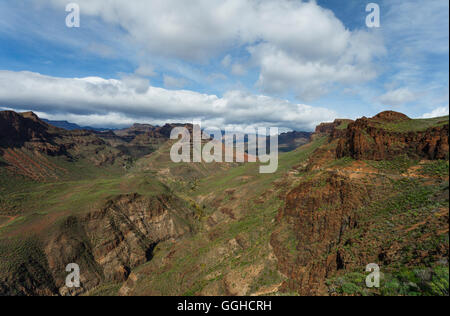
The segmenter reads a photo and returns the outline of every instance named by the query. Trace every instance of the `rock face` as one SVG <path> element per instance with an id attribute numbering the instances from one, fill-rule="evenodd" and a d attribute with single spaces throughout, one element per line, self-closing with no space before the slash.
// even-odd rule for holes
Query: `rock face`
<path id="1" fill-rule="evenodd" d="M 386 122 L 395 122 L 410 121 L 411 119 L 407 116 L 404 114 L 398 112 L 392 111 L 385 111 L 378 114 L 373 118 L 376 120 L 380 120 Z"/>
<path id="2" fill-rule="evenodd" d="M 32 148 L 49 155 L 58 155 L 64 153 L 65 148 L 55 142 L 55 137 L 49 130 L 52 128 L 47 124 L 39 119 L 34 113 L 30 112 L 19 114 L 12 111 L 0 111 L 0 148 L 21 147 L 26 145 L 30 148 Z"/>
<path id="3" fill-rule="evenodd" d="M 346 119 L 336 119 L 334 122 L 330 123 L 322 123 L 316 127 L 316 131 L 315 129 L 316 134 L 331 134 L 335 132 L 338 127 L 346 125 L 354 121 Z"/>
<path id="4" fill-rule="evenodd" d="M 177 239 L 191 232 L 191 227 L 177 219 L 177 215 L 186 218 L 193 215 L 186 210 L 173 210 L 174 201 L 168 196 L 149 198 L 134 194 L 117 197 L 109 201 L 102 210 L 90 213 L 78 219 L 70 218 L 66 224 L 83 231 L 84 241 L 80 239 L 79 232 L 75 239 L 68 235 L 66 230 L 62 230 L 47 246 L 45 251 L 49 260 L 50 271 L 61 271 L 68 262 L 80 262 L 81 270 L 86 272 L 82 275 L 83 291 L 89 290 L 103 281 L 110 282 L 122 282 L 127 280 L 131 269 L 151 260 L 153 248 L 160 242 L 172 239 Z M 57 273 L 54 274 L 56 286 L 60 289 L 61 295 L 68 292 Z M 72 247 L 66 246 L 72 243 Z"/>
<path id="5" fill-rule="evenodd" d="M 285 204 L 279 211 L 277 219 L 277 227 L 271 238 L 271 244 L 278 260 L 278 268 L 287 278 L 281 289 L 288 292 L 295 292 L 301 295 L 330 295 L 325 280 L 341 272 L 355 270 L 359 271 L 371 262 L 377 262 L 382 265 L 408 258 L 404 251 L 411 248 L 411 258 L 417 258 L 417 266 L 426 258 L 431 261 L 448 256 L 448 250 L 443 243 L 437 247 L 431 246 L 424 251 L 419 240 L 411 237 L 410 232 L 419 228 L 426 232 L 426 223 L 432 225 L 432 231 L 420 234 L 421 238 L 435 238 L 430 236 L 448 233 L 448 210 L 431 210 L 439 215 L 422 212 L 422 221 L 411 217 L 409 226 L 401 216 L 408 218 L 409 205 L 411 197 L 398 197 L 405 205 L 400 207 L 394 203 L 393 209 L 385 212 L 391 212 L 400 218 L 389 215 L 383 220 L 373 218 L 381 213 L 373 206 L 383 200 L 382 206 L 388 203 L 390 194 L 398 193 L 391 185 L 395 179 L 386 180 L 385 175 L 379 177 L 370 169 L 364 169 L 365 163 L 360 161 L 351 162 L 344 167 L 329 165 L 337 158 L 348 156 L 363 160 L 373 160 L 390 159 L 403 154 L 414 157 L 422 157 L 430 159 L 448 159 L 448 124 L 441 122 L 434 126 L 417 131 L 393 131 L 391 127 L 402 126 L 410 127 L 412 121 L 405 115 L 393 112 L 383 112 L 371 119 L 363 118 L 353 122 L 338 122 L 322 124 L 315 131 L 321 136 L 328 134 L 328 141 L 314 152 L 302 170 L 312 170 L 316 173 L 287 192 L 284 198 Z M 396 233 L 399 243 L 392 242 L 392 232 Z M 440 180 L 436 180 L 436 185 L 440 185 Z M 341 127 L 348 123 L 348 128 Z M 406 176 L 406 183 L 411 180 Z"/>
<path id="6" fill-rule="evenodd" d="M 338 255 L 332 254 L 332 250 L 341 243 L 341 238 L 345 231 L 357 225 L 356 209 L 364 205 L 370 194 L 367 189 L 345 177 L 331 173 L 324 178 L 303 183 L 288 193 L 286 197 L 286 207 L 280 211 L 278 217 L 279 226 L 272 236 L 271 243 L 277 256 L 280 270 L 290 279 L 283 286 L 285 290 L 295 291 L 302 295 L 322 295 L 327 293 L 324 285 L 324 281 L 329 273 L 344 268 Z M 286 236 L 285 231 L 293 231 L 295 236 Z"/>
<path id="7" fill-rule="evenodd" d="M 57 172 L 55 168 L 45 159 L 46 156 L 61 157 L 69 161 L 83 160 L 99 167 L 115 165 L 122 167 L 129 165 L 132 160 L 152 152 L 168 139 L 158 132 L 151 134 L 138 134 L 128 137 L 118 137 L 112 131 L 103 133 L 85 130 L 66 130 L 55 127 L 41 120 L 33 112 L 19 113 L 11 111 L 0 111 L 0 154 L 7 163 L 7 168 L 15 173 L 20 174 L 38 181 L 44 181 L 49 174 L 54 178 Z M 36 167 L 49 169 L 47 173 L 40 174 Z"/>
<path id="8" fill-rule="evenodd" d="M 78 216 L 70 216 L 63 221 L 57 231 L 49 236 L 48 240 L 44 241 L 43 251 L 47 264 L 40 267 L 42 271 L 38 275 L 46 274 L 47 286 L 34 286 L 40 283 L 35 274 L 31 274 L 18 278 L 11 278 L 0 283 L 7 285 L 0 291 L 1 295 L 32 295 L 47 294 L 74 295 L 83 293 L 90 290 L 104 282 L 122 282 L 127 280 L 131 269 L 151 260 L 153 248 L 160 242 L 168 240 L 175 240 L 189 234 L 192 230 L 187 221 L 179 218 L 189 219 L 192 215 L 190 210 L 181 206 L 177 200 L 167 195 L 155 197 L 146 197 L 135 194 L 117 196 L 107 202 L 103 208 Z M 69 263 L 77 263 L 80 267 L 81 281 L 81 288 L 77 290 L 68 289 L 65 285 L 65 279 L 67 275 L 65 268 Z"/>
<path id="9" fill-rule="evenodd" d="M 335 122 L 331 122 L 333 123 L 322 123 L 316 127 L 315 133 L 316 132 L 318 134 L 331 134 L 335 129 L 337 125 L 336 126 Z"/>
<path id="10" fill-rule="evenodd" d="M 25 148 L 31 151 L 53 156 L 59 156 L 64 155 L 70 157 L 69 151 L 79 152 L 83 150 L 88 146 L 104 146 L 107 144 L 92 131 L 81 130 L 67 131 L 48 124 L 40 119 L 33 112 L 19 113 L 11 111 L 0 111 L 0 148 Z"/>
<path id="11" fill-rule="evenodd" d="M 420 266 L 427 260 L 433 262 L 448 257 L 448 243 L 442 242 L 442 236 L 448 235 L 448 201 L 448 176 L 425 178 L 415 181 L 409 176 L 419 177 L 418 168 L 405 175 L 386 173 L 362 161 L 347 159 L 337 162 L 336 157 L 350 156 L 357 159 L 389 159 L 401 154 L 436 159 L 448 156 L 448 123 L 413 131 L 395 129 L 396 125 L 409 126 L 412 120 L 396 112 L 384 112 L 370 119 L 364 118 L 356 121 L 342 120 L 320 125 L 317 129 L 317 143 L 312 143 L 307 156 L 272 186 L 253 185 L 253 174 L 240 177 L 242 182 L 248 181 L 248 187 L 239 187 L 234 182 L 232 189 L 222 186 L 208 195 L 199 196 L 194 203 L 190 199 L 182 200 L 190 191 L 184 191 L 179 199 L 169 188 L 156 195 L 145 195 L 130 192 L 143 192 L 148 187 L 132 187 L 129 175 L 119 184 L 125 194 L 111 193 L 109 186 L 98 186 L 107 193 L 94 203 L 68 199 L 67 209 L 56 209 L 54 219 L 37 213 L 30 215 L 43 218 L 22 231 L 39 233 L 19 243 L 9 236 L 1 244 L 0 276 L 0 295 L 72 295 L 83 294 L 99 286 L 125 283 L 118 294 L 132 294 L 140 274 L 148 273 L 145 278 L 138 281 L 150 287 L 157 284 L 146 283 L 157 275 L 166 279 L 168 271 L 175 271 L 173 278 L 168 278 L 168 286 L 179 287 L 180 280 L 192 279 L 192 283 L 180 287 L 183 293 L 192 288 L 191 284 L 204 284 L 204 278 L 185 277 L 192 271 L 216 269 L 218 258 L 233 258 L 252 253 L 251 257 L 243 257 L 248 267 L 229 261 L 237 269 L 227 273 L 227 268 L 216 271 L 206 278 L 217 279 L 210 289 L 198 293 L 222 293 L 222 287 L 226 295 L 244 295 L 252 292 L 252 281 L 259 282 L 259 276 L 266 276 L 265 268 L 269 266 L 287 278 L 277 279 L 275 291 L 279 290 L 304 295 L 324 295 L 334 293 L 327 286 L 326 280 L 349 271 L 359 271 L 372 261 L 387 265 L 405 260 Z M 129 134 L 131 143 L 147 143 L 148 137 L 166 138 L 174 125 L 167 125 L 158 129 L 158 136 L 151 136 L 151 126 L 135 125 L 132 132 L 123 136 L 108 132 L 104 139 L 89 131 L 61 131 L 43 123 L 31 113 L 19 115 L 1 112 L 0 139 L 4 140 L 6 163 L 11 164 L 15 156 L 23 166 L 29 153 L 13 147 L 22 146 L 39 150 L 41 142 L 61 146 L 71 155 L 91 155 L 97 164 L 110 163 L 122 153 L 115 147 L 109 147 L 107 142 L 118 143 Z M 82 288 L 77 290 L 65 288 L 66 266 L 73 262 L 80 266 Z M 246 221 L 257 213 L 244 214 L 249 205 L 260 211 L 258 204 L 268 209 L 264 224 L 257 220 L 253 231 L 249 229 Z M 266 246 L 270 251 L 266 263 L 258 264 L 253 261 Z M 165 249 L 158 250 L 158 256 L 152 257 L 155 246 L 164 241 L 170 241 Z M 393 210 L 384 207 L 395 198 L 400 188 L 408 194 L 392 202 Z M 249 186 L 263 188 L 257 199 L 250 192 Z M 195 264 L 187 259 L 186 253 L 202 259 Z M 183 240 L 195 231 L 196 226 L 201 230 L 193 239 Z M 217 210 L 202 222 L 205 210 Z M 58 194 L 51 202 L 60 205 L 63 201 Z M 203 252 L 206 244 L 212 248 L 208 258 Z M 264 205 L 276 196 L 283 200 L 272 204 Z M 140 180 L 150 180 L 154 173 L 146 173 Z M 220 246 L 214 240 L 233 238 Z M 8 143 L 6 135 L 19 134 Z M 179 178 L 188 179 L 190 173 L 184 172 Z M 427 191 L 432 186 L 439 187 L 439 191 Z M 275 222 L 273 211 L 279 207 Z M 268 229 L 266 236 L 261 238 L 261 232 Z M 237 226 L 246 226 L 237 234 Z M 89 186 L 89 190 L 98 190 L 97 186 Z M 228 220 L 233 226 L 221 225 Z M 270 234 L 270 246 L 265 242 Z M 80 211 L 80 204 L 88 208 Z M 13 252 L 21 255 L 8 257 Z M 428 248 L 421 247 L 430 241 Z M 417 185 L 417 191 L 410 191 Z"/>
<path id="12" fill-rule="evenodd" d="M 435 208 L 437 201 L 448 203 L 448 190 L 429 197 L 435 201 L 421 203 L 419 215 L 411 215 L 410 204 L 399 206 L 395 203 L 389 204 L 396 191 L 391 185 L 391 179 L 384 181 L 380 179 L 372 178 L 377 184 L 368 186 L 364 177 L 360 179 L 343 174 L 329 171 L 320 177 L 303 183 L 287 193 L 284 207 L 279 210 L 277 221 L 278 225 L 271 238 L 271 244 L 278 260 L 278 268 L 287 278 L 280 289 L 289 293 L 295 292 L 301 295 L 329 295 L 335 293 L 327 285 L 326 281 L 335 276 L 357 271 L 362 272 L 368 263 L 376 263 L 386 271 L 397 264 L 406 267 L 419 267 L 425 265 L 433 265 L 444 260 L 444 265 L 448 264 L 448 243 L 442 240 L 448 237 L 448 207 Z M 415 194 L 406 193 L 407 200 L 416 198 Z M 433 184 L 445 188 L 439 180 Z M 429 203 L 428 209 L 423 206 Z"/>
<path id="13" fill-rule="evenodd" d="M 337 159 L 347 156 L 360 160 L 389 160 L 399 155 L 404 154 L 413 157 L 432 159 L 448 159 L 449 143 L 448 139 L 449 131 L 449 125 L 448 123 L 438 127 L 431 127 L 423 131 L 398 131 L 385 128 L 385 124 L 400 124 L 412 120 L 401 113 L 391 112 L 383 112 L 371 119 L 365 118 L 359 119 L 355 122 L 350 124 L 342 138 L 339 142 L 336 152 Z"/>

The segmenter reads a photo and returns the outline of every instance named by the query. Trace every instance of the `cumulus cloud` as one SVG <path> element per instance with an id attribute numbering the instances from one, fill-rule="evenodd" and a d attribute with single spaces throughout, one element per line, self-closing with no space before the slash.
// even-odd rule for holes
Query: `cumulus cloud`
<path id="1" fill-rule="evenodd" d="M 126 75 L 122 75 L 122 79 L 121 79 L 123 83 L 127 88 L 132 89 L 138 94 L 143 94 L 147 92 L 149 87 L 149 81 L 146 79 L 136 75 L 130 75 L 124 74 Z"/>
<path id="2" fill-rule="evenodd" d="M 446 107 L 439 107 L 435 109 L 431 112 L 430 113 L 426 113 L 421 117 L 424 118 L 432 118 L 445 116 L 449 115 L 449 108 L 448 106 Z"/>
<path id="3" fill-rule="evenodd" d="M 205 63 L 238 47 L 249 50 L 249 62 L 261 70 L 258 85 L 264 92 L 273 92 L 282 93 L 293 92 L 302 99 L 312 99 L 325 93 L 336 84 L 360 83 L 373 79 L 377 74 L 373 65 L 374 59 L 385 53 L 383 42 L 376 32 L 358 30 L 350 31 L 343 24 L 331 11 L 321 7 L 314 1 L 303 1 L 279 0 L 275 1 L 247 0 L 195 0 L 189 1 L 169 0 L 136 1 L 78 0 L 82 14 L 98 17 L 111 24 L 120 26 L 138 46 L 146 49 L 149 53 L 167 57 L 179 58 L 190 62 Z M 237 75 L 245 74 L 241 65 L 235 65 L 232 72 Z M 231 67 L 231 58 L 228 54 L 222 61 L 224 67 Z M 62 7 L 66 5 L 66 0 L 50 0 L 52 4 Z M 45 0 L 33 0 L 41 3 Z"/>
<path id="4" fill-rule="evenodd" d="M 83 125 L 102 126 L 121 126 L 128 125 L 132 122 L 145 122 L 161 124 L 167 122 L 187 122 L 199 118 L 207 125 L 224 127 L 271 126 L 300 130 L 311 130 L 320 122 L 334 120 L 336 113 L 325 108 L 319 108 L 261 95 L 255 95 L 239 91 L 229 91 L 221 97 L 184 90 L 169 90 L 148 86 L 145 92 L 127 80 L 107 79 L 97 77 L 77 78 L 62 78 L 46 76 L 37 73 L 25 72 L 0 71 L 0 105 L 12 108 L 31 110 L 41 113 L 45 113 L 46 117 L 70 120 Z"/>
<path id="5" fill-rule="evenodd" d="M 382 104 L 387 105 L 396 106 L 405 104 L 416 100 L 417 98 L 416 94 L 411 91 L 407 88 L 401 88 L 389 91 L 385 94 L 379 97 L 379 100 Z"/>

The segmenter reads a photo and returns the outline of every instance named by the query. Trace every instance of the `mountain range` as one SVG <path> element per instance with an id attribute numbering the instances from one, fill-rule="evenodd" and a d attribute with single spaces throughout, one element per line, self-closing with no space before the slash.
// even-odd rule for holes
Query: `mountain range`
<path id="1" fill-rule="evenodd" d="M 74 123 L 73 123 L 66 121 L 57 121 L 45 119 L 42 118 L 41 120 L 53 126 L 67 130 L 85 130 L 100 131 L 113 130 L 115 129 L 107 128 L 96 128 L 88 126 L 80 126 Z"/>
<path id="2" fill-rule="evenodd" d="M 3 111 L 0 115 L 0 295 L 85 295 L 90 296 L 127 295 L 225 295 L 229 296 L 304 295 L 448 295 L 449 222 L 449 118 L 412 119 L 400 113 L 390 111 L 354 120 L 342 119 L 319 125 L 314 133 L 292 132 L 280 135 L 279 169 L 273 174 L 259 174 L 259 163 L 173 163 L 170 158 L 170 132 L 176 125 L 193 129 L 191 124 L 167 124 L 162 127 L 140 124 L 121 130 L 97 130 L 82 128 L 66 122 L 51 122 L 42 120 L 32 112 L 22 113 Z M 79 264 L 81 274 L 81 288 L 67 288 L 65 267 L 71 263 Z M 366 281 L 368 264 L 377 264 L 383 275 L 381 288 L 367 288 Z"/>

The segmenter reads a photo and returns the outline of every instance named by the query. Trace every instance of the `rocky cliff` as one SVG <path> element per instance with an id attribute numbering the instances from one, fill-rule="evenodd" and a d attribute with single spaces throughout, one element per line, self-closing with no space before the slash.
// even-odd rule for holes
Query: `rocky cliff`
<path id="1" fill-rule="evenodd" d="M 130 142 L 112 132 L 100 134 L 83 131 L 53 133 L 50 126 L 42 125 L 22 147 L 6 147 L 0 161 L 0 172 L 15 165 L 27 175 L 31 169 L 59 162 L 25 147 L 34 139 L 48 140 L 62 145 L 74 159 L 63 165 L 69 168 L 68 176 L 45 183 L 30 183 L 26 177 L 12 178 L 9 170 L 0 177 L 0 295 L 184 295 L 268 295 L 281 293 L 312 295 L 448 295 L 448 160 L 438 159 L 448 157 L 448 118 L 413 120 L 396 112 L 384 112 L 374 117 L 355 121 L 341 120 L 320 125 L 308 144 L 280 156 L 278 173 L 267 175 L 258 174 L 254 164 L 174 164 L 168 159 L 171 144 L 167 143 L 129 168 L 115 173 L 97 173 L 102 163 L 109 164 L 122 153 L 118 147 L 148 143 L 147 126 L 134 126 L 135 134 Z M 364 282 L 366 264 L 377 263 L 386 277 L 382 289 L 367 289 Z M 65 288 L 66 265 L 75 262 L 81 267 L 82 289 L 75 291 Z M 21 118 L 17 118 L 20 131 L 25 126 Z M 165 135 L 171 128 L 168 124 L 160 134 Z M 32 123 L 41 126 L 40 121 L 30 117 Z M 72 179 L 87 169 L 87 173 Z"/>
<path id="2" fill-rule="evenodd" d="M 45 181 L 57 178 L 68 171 L 48 159 L 50 157 L 57 157 L 64 161 L 93 165 L 97 167 L 109 167 L 113 165 L 119 169 L 127 168 L 133 160 L 148 154 L 154 151 L 168 139 L 158 132 L 151 134 L 136 134 L 125 137 L 116 136 L 113 132 L 99 132 L 84 130 L 66 130 L 55 127 L 41 120 L 33 112 L 19 113 L 11 111 L 0 111 L 0 156 L 5 162 L 5 168 L 15 174 L 19 174 L 37 181 Z"/>
<path id="3" fill-rule="evenodd" d="M 344 283 L 348 274 L 365 279 L 363 272 L 368 263 L 377 263 L 386 272 L 396 273 L 397 266 L 412 270 L 418 267 L 432 271 L 433 267 L 448 264 L 448 162 L 438 159 L 448 159 L 448 118 L 439 118 L 431 120 L 412 120 L 403 114 L 392 112 L 383 112 L 371 119 L 363 118 L 342 127 L 342 122 L 327 123 L 319 126 L 314 137 L 327 137 L 328 141 L 311 155 L 307 164 L 301 166 L 302 180 L 284 196 L 285 205 L 279 210 L 277 220 L 278 226 L 272 235 L 271 242 L 278 260 L 279 269 L 288 279 L 283 283 L 282 290 L 288 292 L 294 291 L 302 295 L 360 294 L 369 292 L 362 282 L 357 286 L 353 283 Z M 430 277 L 422 282 L 421 289 L 429 289 L 433 273 L 429 272 Z M 395 159 L 403 155 L 405 160 L 397 167 Z M 416 284 L 414 290 L 405 285 L 403 291 L 415 291 L 420 287 Z M 326 283 L 337 276 L 338 283 Z M 417 165 L 417 158 L 423 161 Z"/>
<path id="4" fill-rule="evenodd" d="M 360 183 L 352 181 L 347 177 L 333 173 L 329 173 L 320 178 L 305 182 L 286 194 L 286 206 L 279 212 L 278 217 L 279 226 L 272 236 L 271 242 L 277 256 L 282 273 L 289 277 L 289 281 L 285 282 L 284 286 L 285 290 L 295 290 L 301 295 L 322 295 L 327 293 L 324 281 L 330 273 L 344 268 L 343 264 L 338 253 L 332 251 L 342 242 L 344 232 L 357 226 L 358 220 L 355 210 L 368 202 L 371 192 Z M 285 233 L 291 231 L 291 235 Z"/>
<path id="5" fill-rule="evenodd" d="M 56 132 L 57 130 L 39 119 L 34 113 L 30 112 L 19 114 L 12 111 L 0 111 L 0 148 L 6 148 L 26 146 L 34 150 L 34 149 L 49 155 L 59 155 L 65 153 L 65 148 L 55 142 L 55 135 L 51 132 Z"/>
<path id="6" fill-rule="evenodd" d="M 389 111 L 390 112 L 384 112 L 370 119 L 366 118 L 362 118 L 353 123 L 350 123 L 345 133 L 339 142 L 336 152 L 337 159 L 347 156 L 351 156 L 355 159 L 380 160 L 391 159 L 399 155 L 404 154 L 413 157 L 432 159 L 447 159 L 449 150 L 449 125 L 448 118 L 442 118 L 441 121 L 437 120 L 435 126 L 420 126 L 420 122 L 412 120 L 403 114 Z"/>
<path id="7" fill-rule="evenodd" d="M 191 211 L 175 198 L 168 195 L 163 195 L 155 197 L 146 197 L 135 194 L 117 196 L 107 201 L 101 209 L 95 210 L 79 216 L 70 216 L 60 221 L 53 233 L 32 245 L 33 252 L 28 252 L 27 259 L 20 267 L 11 267 L 0 281 L 0 295 L 71 295 L 84 293 L 103 283 L 120 282 L 126 281 L 132 269 L 152 259 L 152 250 L 159 242 L 178 239 L 192 232 L 192 227 L 188 224 L 193 215 Z M 81 288 L 76 290 L 65 288 L 66 266 L 71 263 L 75 263 L 80 266 L 81 274 Z M 33 253 L 39 253 L 38 259 L 34 257 Z"/>

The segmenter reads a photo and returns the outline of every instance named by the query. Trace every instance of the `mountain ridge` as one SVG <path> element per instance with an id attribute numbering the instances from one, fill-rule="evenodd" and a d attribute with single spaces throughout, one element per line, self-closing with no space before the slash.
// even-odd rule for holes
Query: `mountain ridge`
<path id="1" fill-rule="evenodd" d="M 224 163 L 174 164 L 169 157 L 172 142 L 164 137 L 149 137 L 149 131 L 128 130 L 122 137 L 114 132 L 67 131 L 51 127 L 31 114 L 0 113 L 11 118 L 12 125 L 1 124 L 0 130 L 18 134 L 13 142 L 2 141 L 0 151 L 0 295 L 413 295 L 448 295 L 448 196 L 448 161 L 419 147 L 420 142 L 408 142 L 416 137 L 431 144 L 440 143 L 438 152 L 448 153 L 448 134 L 448 118 L 413 120 L 393 112 L 384 112 L 370 119 L 342 120 L 319 125 L 307 143 L 291 151 L 280 153 L 278 171 L 269 175 L 258 174 L 259 163 L 228 164 Z M 362 137 L 384 140 L 389 134 L 397 145 L 393 151 L 390 143 L 381 142 L 386 153 L 381 157 L 359 155 L 340 149 L 354 143 L 355 130 Z M 76 261 L 82 269 L 82 288 L 74 292 L 64 286 L 64 266 Z M 368 263 L 378 263 L 386 277 L 380 289 L 366 289 L 364 270 Z M 47 139 L 65 150 L 58 154 L 46 151 L 42 143 Z"/>

